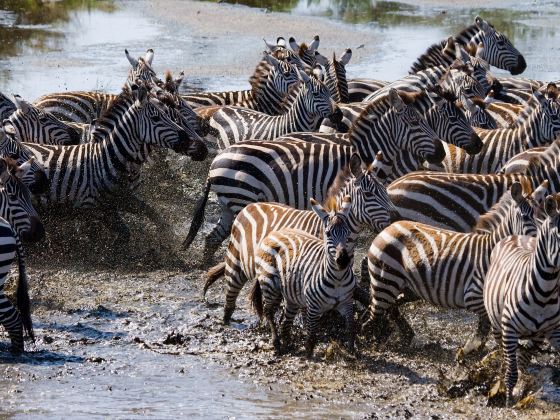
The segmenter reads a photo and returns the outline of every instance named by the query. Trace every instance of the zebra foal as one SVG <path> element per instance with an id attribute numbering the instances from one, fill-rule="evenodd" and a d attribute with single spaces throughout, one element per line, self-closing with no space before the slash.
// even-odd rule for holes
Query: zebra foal
<path id="1" fill-rule="evenodd" d="M 301 230 L 287 229 L 272 232 L 261 242 L 256 259 L 257 277 L 252 293 L 252 302 L 259 316 L 265 316 L 270 325 L 273 344 L 277 352 L 281 352 L 289 340 L 289 330 L 299 309 L 304 307 L 307 336 L 305 347 L 307 357 L 311 357 L 316 343 L 316 333 L 321 315 L 330 309 L 337 309 L 345 319 L 348 337 L 348 348 L 354 351 L 354 334 L 353 293 L 356 283 L 352 269 L 354 244 L 348 240 L 350 229 L 348 225 L 348 216 L 351 206 L 350 198 L 346 196 L 340 209 L 326 209 L 312 199 L 312 209 L 320 217 L 323 227 L 322 240 Z M 284 300 L 283 319 L 280 334 L 282 341 L 278 336 L 275 323 L 275 314 L 282 300 Z"/>
<path id="2" fill-rule="evenodd" d="M 506 364 L 505 378 L 507 393 L 506 405 L 512 405 L 513 389 L 518 379 L 518 358 L 519 340 L 529 339 L 537 343 L 546 338 L 555 349 L 560 350 L 560 210 L 558 206 L 558 195 L 547 197 L 545 203 L 546 219 L 539 229 L 536 238 L 523 236 L 511 236 L 498 243 L 492 252 L 489 267 L 484 286 L 484 304 L 490 320 L 497 343 L 501 344 Z"/>

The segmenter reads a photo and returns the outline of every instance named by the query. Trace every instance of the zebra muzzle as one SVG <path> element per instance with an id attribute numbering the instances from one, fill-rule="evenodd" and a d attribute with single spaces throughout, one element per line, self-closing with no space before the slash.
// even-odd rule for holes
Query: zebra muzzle
<path id="1" fill-rule="evenodd" d="M 332 123 L 337 124 L 341 123 L 343 119 L 343 114 L 340 108 L 336 107 L 334 111 L 330 114 L 329 119 Z"/>
<path id="2" fill-rule="evenodd" d="M 478 153 L 482 150 L 483 144 L 483 143 L 479 136 L 475 133 L 471 136 L 471 141 L 469 145 L 465 146 L 465 150 L 469 155 L 473 155 Z"/>
<path id="3" fill-rule="evenodd" d="M 445 150 L 443 146 L 441 141 L 439 139 L 435 139 L 434 142 L 434 152 L 431 154 L 427 154 L 425 158 L 428 162 L 433 164 L 437 164 L 442 162 L 446 155 Z"/>
<path id="4" fill-rule="evenodd" d="M 49 185 L 48 178 L 44 170 L 36 170 L 34 174 L 34 180 L 28 187 L 30 192 L 34 195 L 40 195 L 46 193 L 48 189 Z"/>
<path id="5" fill-rule="evenodd" d="M 343 269 L 347 268 L 351 260 L 351 259 L 346 249 L 337 249 L 335 257 L 335 261 L 339 269 Z"/>
<path id="6" fill-rule="evenodd" d="M 527 66 L 526 62 L 522 54 L 518 57 L 518 61 L 516 66 L 510 70 L 511 75 L 516 75 L 520 74 L 524 72 Z"/>

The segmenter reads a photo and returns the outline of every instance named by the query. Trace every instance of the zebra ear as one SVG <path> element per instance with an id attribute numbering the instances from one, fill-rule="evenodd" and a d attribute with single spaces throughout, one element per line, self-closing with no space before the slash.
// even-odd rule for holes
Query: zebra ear
<path id="1" fill-rule="evenodd" d="M 546 96 L 550 99 L 555 100 L 558 98 L 558 94 L 559 94 L 557 85 L 554 83 L 548 83 L 547 87 L 546 88 Z"/>
<path id="2" fill-rule="evenodd" d="M 372 164 L 369 166 L 368 171 L 372 171 L 379 179 L 384 179 L 390 176 L 393 168 L 391 164 L 387 164 L 383 162 L 383 153 L 380 151 L 378 151 L 374 160 Z"/>
<path id="3" fill-rule="evenodd" d="M 129 53 L 127 49 L 125 49 L 125 53 L 126 57 L 133 68 L 136 68 L 138 65 L 138 61 L 132 57 Z"/>
<path id="4" fill-rule="evenodd" d="M 357 153 L 353 153 L 350 159 L 350 164 L 349 164 L 351 172 L 355 178 L 359 177 L 362 173 L 362 161 L 360 157 Z"/>
<path id="5" fill-rule="evenodd" d="M 325 226 L 328 222 L 329 215 L 328 214 L 325 210 L 322 205 L 313 198 L 311 198 L 310 201 L 313 210 L 319 217 L 322 221 Z"/>
<path id="6" fill-rule="evenodd" d="M 476 112 L 476 108 L 474 103 L 471 99 L 467 97 L 462 93 L 461 94 L 461 99 L 460 101 L 468 112 L 474 113 Z"/>
<path id="7" fill-rule="evenodd" d="M 15 176 L 19 179 L 21 180 L 30 170 L 35 158 L 31 157 L 30 159 L 18 167 L 17 168 L 15 172 Z"/>
<path id="8" fill-rule="evenodd" d="M 270 52 L 275 52 L 278 47 L 278 45 L 275 45 L 267 42 L 265 38 L 263 38 L 265 45 Z"/>
<path id="9" fill-rule="evenodd" d="M 319 35 L 315 35 L 313 40 L 309 45 L 308 50 L 313 53 L 314 52 L 318 49 L 320 41 Z"/>
<path id="10" fill-rule="evenodd" d="M 531 195 L 531 197 L 538 205 L 542 204 L 548 191 L 549 181 L 545 180 L 535 189 Z"/>
<path id="11" fill-rule="evenodd" d="M 491 29 L 488 23 L 479 16 L 476 16 L 475 19 L 475 23 L 478 28 L 484 32 L 486 32 L 490 29 Z"/>
<path id="12" fill-rule="evenodd" d="M 29 112 L 30 108 L 30 105 L 18 95 L 14 94 L 13 96 L 14 100 L 14 104 L 15 104 L 17 109 L 22 111 L 25 113 Z"/>
<path id="13" fill-rule="evenodd" d="M 464 63 L 466 64 L 470 63 L 470 56 L 467 51 L 460 46 L 462 45 L 456 44 L 455 45 L 455 50 L 456 58 L 460 60 Z"/>
<path id="14" fill-rule="evenodd" d="M 178 77 L 174 80 L 176 90 L 178 93 L 179 88 L 181 85 L 183 81 L 184 77 L 184 71 L 181 71 Z"/>
<path id="15" fill-rule="evenodd" d="M 294 37 L 290 37 L 289 40 L 289 44 L 291 49 L 297 54 L 299 51 L 299 46 L 295 40 L 295 38 Z"/>
<path id="16" fill-rule="evenodd" d="M 284 37 L 280 36 L 278 36 L 276 42 L 276 46 L 279 48 L 285 48 L 286 46 L 286 42 Z"/>
<path id="17" fill-rule="evenodd" d="M 318 52 L 315 52 L 315 58 L 318 63 L 323 66 L 327 67 L 329 64 L 329 60 L 324 56 Z"/>
<path id="18" fill-rule="evenodd" d="M 144 59 L 151 67 L 153 59 L 154 55 L 154 50 L 150 48 L 151 49 L 148 49 L 144 57 Z"/>
<path id="19" fill-rule="evenodd" d="M 523 189 L 521 183 L 518 182 L 514 182 L 511 187 L 510 190 L 511 195 L 515 202 L 517 203 L 521 202 L 524 198 L 523 193 Z"/>
<path id="20" fill-rule="evenodd" d="M 393 106 L 396 110 L 396 111 L 400 113 L 400 112 L 404 111 L 405 107 L 406 107 L 403 101 L 400 97 L 396 89 L 391 88 L 389 91 L 389 99 L 391 106 Z"/>
<path id="21" fill-rule="evenodd" d="M 558 209 L 556 200 L 554 195 L 548 195 L 545 200 L 545 204 L 544 209 L 547 216 L 552 217 L 558 214 Z"/>
<path id="22" fill-rule="evenodd" d="M 446 43 L 443 48 L 442 51 L 443 52 L 448 50 L 455 51 L 455 43 L 454 38 L 455 37 L 451 36 L 447 38 Z"/>
<path id="23" fill-rule="evenodd" d="M 263 52 L 264 56 L 264 60 L 265 59 L 267 63 L 275 67 L 278 67 L 280 63 L 280 61 L 271 54 L 265 51 Z"/>
<path id="24" fill-rule="evenodd" d="M 349 47 L 348 49 L 346 49 L 344 53 L 340 58 L 339 62 L 341 63 L 345 66 L 348 64 L 352 56 L 352 51 Z"/>

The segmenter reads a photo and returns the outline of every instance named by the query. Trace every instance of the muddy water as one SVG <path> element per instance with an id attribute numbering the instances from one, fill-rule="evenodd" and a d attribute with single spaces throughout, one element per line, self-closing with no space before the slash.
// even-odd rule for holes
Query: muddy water
<path id="1" fill-rule="evenodd" d="M 177 250 L 190 221 L 193 203 L 201 190 L 208 163 L 197 165 L 173 162 L 153 168 L 141 193 L 173 226 L 169 237 L 145 219 L 127 216 L 133 235 L 131 250 L 115 250 L 111 245 L 112 235 L 101 225 L 88 219 L 57 218 L 44 213 L 48 236 L 46 243 L 29 248 L 37 340 L 25 357 L 14 359 L 7 355 L 7 337 L 3 335 L 0 350 L 0 414 L 18 417 L 152 417 L 281 418 L 288 412 L 302 418 L 332 417 L 479 418 L 502 416 L 504 410 L 486 407 L 484 395 L 474 392 L 463 399 L 451 400 L 439 394 L 437 385 L 442 375 L 451 377 L 462 372 L 454 363 L 455 349 L 466 339 L 474 317 L 458 311 L 439 311 L 421 304 L 407 312 L 417 333 L 412 351 L 390 346 L 379 352 L 370 351 L 368 343 L 360 343 L 364 354 L 357 360 L 324 337 L 314 360 L 307 361 L 298 350 L 294 356 L 274 357 L 266 330 L 256 327 L 255 317 L 245 308 L 243 295 L 231 329 L 220 325 L 222 293 L 219 283 L 209 295 L 210 307 L 199 296 L 203 272 L 196 266 L 201 251 L 197 244 L 188 254 Z M 371 77 L 390 80 L 406 73 L 412 61 L 432 43 L 464 27 L 478 12 L 504 31 L 528 59 L 526 76 L 547 80 L 560 79 L 558 19 L 560 2 L 490 2 L 487 9 L 464 8 L 433 0 L 417 5 L 392 2 L 350 1 L 321 1 L 255 2 L 250 5 L 267 11 L 237 6 L 159 1 L 99 2 L 77 0 L 52 3 L 48 9 L 24 9 L 18 1 L 0 1 L 0 90 L 32 99 L 47 92 L 78 89 L 118 91 L 128 67 L 123 51 L 126 47 L 136 56 L 149 47 L 156 49 L 155 69 L 185 69 L 189 88 L 243 88 L 262 47 L 261 38 L 297 33 L 299 41 L 320 32 L 323 40 L 322 51 L 352 47 L 355 55 L 349 67 L 350 77 Z M 539 358 L 539 366 L 545 366 L 545 398 L 558 402 L 558 361 L 548 354 Z M 245 17 L 247 25 L 236 24 L 230 29 L 213 26 L 222 13 Z M 512 418 L 553 416 L 554 410 L 542 404 L 530 412 L 506 412 Z M 210 205 L 208 220 L 216 220 L 215 206 Z"/>

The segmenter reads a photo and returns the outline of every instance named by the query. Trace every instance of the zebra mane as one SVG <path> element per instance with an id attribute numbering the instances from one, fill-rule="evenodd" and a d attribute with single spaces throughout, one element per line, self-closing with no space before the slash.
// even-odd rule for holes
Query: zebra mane
<path id="1" fill-rule="evenodd" d="M 349 165 L 339 171 L 335 179 L 329 188 L 328 187 L 327 193 L 323 202 L 323 207 L 328 210 L 336 210 L 337 208 L 336 200 L 341 191 L 344 189 L 348 180 L 352 175 Z"/>
<path id="2" fill-rule="evenodd" d="M 373 101 L 368 103 L 363 109 L 358 116 L 354 121 L 350 127 L 348 131 L 348 138 L 352 139 L 354 132 L 357 128 L 359 123 L 360 123 L 364 120 L 368 120 L 372 121 L 381 117 L 390 109 L 389 99 L 388 95 L 383 95 L 374 99 Z M 400 97 L 400 91 L 399 94 Z"/>
<path id="3" fill-rule="evenodd" d="M 527 121 L 531 115 L 535 107 L 535 103 L 537 102 L 537 107 L 538 105 L 539 107 L 537 97 L 536 99 L 535 95 L 536 92 L 534 92 L 529 99 L 526 104 L 526 106 L 522 109 L 513 125 L 511 126 L 519 126 L 526 122 Z"/>
<path id="4" fill-rule="evenodd" d="M 110 131 L 112 131 L 115 125 L 115 121 L 114 117 L 116 113 L 115 110 L 120 108 L 124 108 L 128 109 L 134 98 L 132 91 L 128 86 L 124 86 L 122 91 L 100 117 L 95 120 L 93 124 L 94 126 L 91 135 L 95 141 L 99 141 L 105 138 Z"/>
<path id="5" fill-rule="evenodd" d="M 249 78 L 249 82 L 251 86 L 253 94 L 260 90 L 267 79 L 271 71 L 271 65 L 263 58 L 257 65 L 253 73 Z"/>
<path id="6" fill-rule="evenodd" d="M 502 196 L 499 201 L 492 206 L 486 213 L 481 216 L 476 224 L 473 228 L 473 232 L 477 233 L 488 232 L 492 232 L 496 226 L 500 224 L 503 214 L 507 211 L 514 201 L 510 191 L 506 191 Z M 521 183 L 525 196 L 532 193 L 532 187 L 529 180 L 523 178 L 518 181 Z"/>

